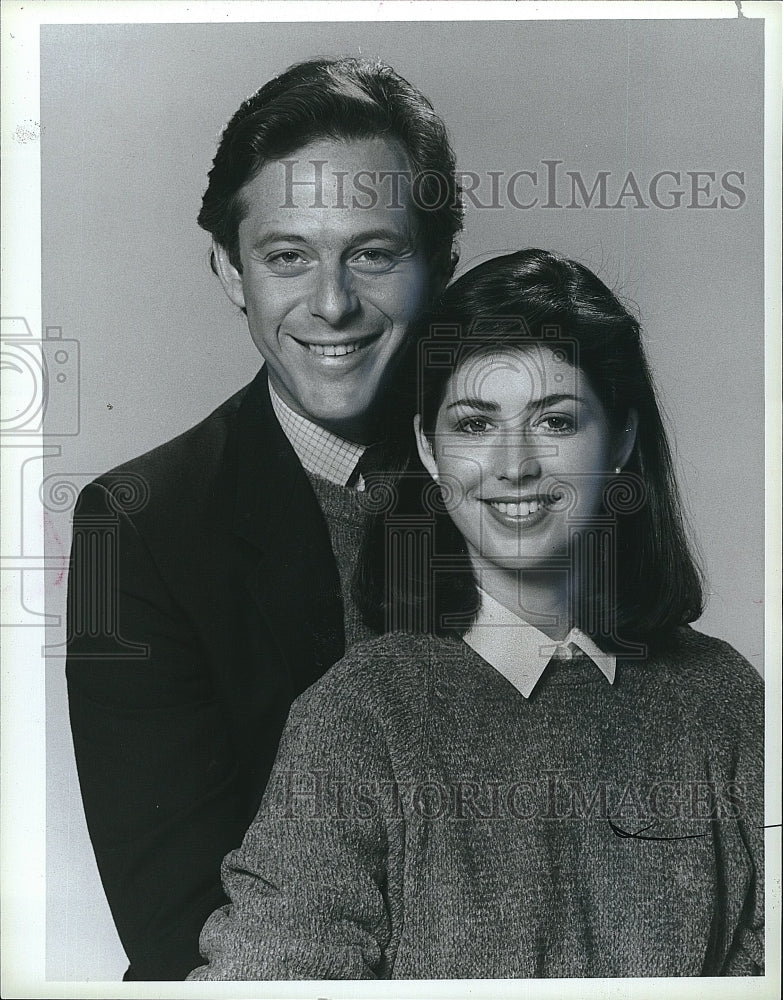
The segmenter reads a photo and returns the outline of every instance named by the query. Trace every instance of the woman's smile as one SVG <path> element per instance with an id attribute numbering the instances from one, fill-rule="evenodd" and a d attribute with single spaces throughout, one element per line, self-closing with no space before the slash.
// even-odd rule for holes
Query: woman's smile
<path id="1" fill-rule="evenodd" d="M 501 524 L 509 527 L 513 530 L 528 530 L 538 526 L 549 516 L 551 511 L 557 506 L 559 498 L 548 496 L 535 496 L 520 497 L 520 498 L 509 497 L 479 498 L 479 502 L 483 505 L 489 514 Z"/>
<path id="2" fill-rule="evenodd" d="M 418 434 L 422 461 L 442 484 L 454 486 L 445 500 L 448 513 L 463 536 L 475 565 L 525 569 L 541 568 L 568 555 L 572 534 L 596 515 L 602 506 L 603 488 L 610 470 L 613 434 L 605 411 L 582 372 L 545 344 L 498 350 L 471 356 L 458 367 L 449 381 L 438 413 L 434 435 Z"/>

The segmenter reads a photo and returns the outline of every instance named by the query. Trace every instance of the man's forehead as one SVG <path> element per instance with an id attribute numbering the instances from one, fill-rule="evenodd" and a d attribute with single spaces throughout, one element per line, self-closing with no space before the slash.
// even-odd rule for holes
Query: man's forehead
<path id="1" fill-rule="evenodd" d="M 287 156 L 267 162 L 250 182 L 243 187 L 241 195 L 247 215 L 264 224 L 289 224 L 302 210 L 314 215 L 320 212 L 356 213 L 369 219 L 360 226 L 377 226 L 385 221 L 399 227 L 399 218 L 406 219 L 412 205 L 412 173 L 408 159 L 398 143 L 379 137 L 351 141 L 327 139 L 312 142 Z"/>
<path id="2" fill-rule="evenodd" d="M 331 170 L 337 173 L 341 171 L 410 171 L 409 159 L 401 143 L 393 137 L 376 135 L 362 138 L 333 138 L 329 137 L 313 140 L 287 155 L 270 162 L 266 165 L 283 164 L 289 161 L 296 161 L 301 164 L 326 161 L 325 171 Z"/>

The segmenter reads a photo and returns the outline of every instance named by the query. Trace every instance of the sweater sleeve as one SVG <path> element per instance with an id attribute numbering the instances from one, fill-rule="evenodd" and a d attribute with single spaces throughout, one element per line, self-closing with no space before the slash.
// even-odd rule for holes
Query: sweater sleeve
<path id="1" fill-rule="evenodd" d="M 764 861 L 764 719 L 764 695 L 763 682 L 752 666 L 732 649 L 737 687 L 735 698 L 736 755 L 735 764 L 736 788 L 739 792 L 737 830 L 747 856 L 750 860 L 752 873 L 750 881 L 745 884 L 744 904 L 721 971 L 723 975 L 740 976 L 763 975 L 765 966 Z"/>
<path id="2" fill-rule="evenodd" d="M 204 926 L 199 946 L 207 964 L 191 972 L 190 980 L 365 979 L 386 976 L 402 902 L 390 887 L 389 869 L 401 852 L 400 822 L 388 822 L 379 806 L 379 795 L 393 787 L 394 778 L 383 734 L 361 695 L 331 682 L 330 674 L 294 704 L 283 736 L 274 770 L 259 810 L 240 847 L 225 858 L 222 869 L 224 889 L 232 902 L 215 911 Z"/>
<path id="3" fill-rule="evenodd" d="M 687 629 L 683 632 L 687 682 L 682 685 L 684 704 L 696 726 L 701 727 L 701 742 L 715 778 L 721 779 L 719 821 L 715 823 L 716 874 L 720 893 L 708 966 L 711 975 L 748 976 L 764 974 L 764 720 L 764 684 L 754 667 L 728 643 Z"/>

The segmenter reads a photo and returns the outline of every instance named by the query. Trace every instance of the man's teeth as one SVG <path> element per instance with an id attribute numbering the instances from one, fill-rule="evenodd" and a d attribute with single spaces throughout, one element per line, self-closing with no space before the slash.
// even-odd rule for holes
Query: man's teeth
<path id="1" fill-rule="evenodd" d="M 500 502 L 490 502 L 490 506 L 497 510 L 502 514 L 517 517 L 524 517 L 534 513 L 547 505 L 542 501 L 532 500 L 530 501 L 522 501 L 514 503 Z"/>
<path id="2" fill-rule="evenodd" d="M 333 345 L 307 344 L 308 347 L 311 352 L 321 356 L 335 357 L 342 356 L 353 353 L 361 347 L 361 341 L 347 343 L 349 344 Z"/>

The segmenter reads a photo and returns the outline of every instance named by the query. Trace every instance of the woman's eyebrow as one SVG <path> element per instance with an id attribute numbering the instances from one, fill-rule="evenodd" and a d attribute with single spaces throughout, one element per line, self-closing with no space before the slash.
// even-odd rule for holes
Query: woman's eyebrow
<path id="1" fill-rule="evenodd" d="M 554 393 L 543 397 L 532 399 L 526 404 L 525 409 L 544 409 L 558 404 L 565 401 L 571 401 L 579 403 L 585 403 L 584 397 L 571 393 Z M 447 410 L 460 406 L 492 413 L 498 413 L 502 407 L 497 403 L 475 397 L 465 397 L 448 404 Z"/>
<path id="2" fill-rule="evenodd" d="M 481 410 L 485 412 L 494 413 L 499 412 L 501 408 L 499 404 L 481 399 L 476 397 L 465 397 L 448 404 L 447 410 L 460 406 L 472 409 Z"/>
<path id="3" fill-rule="evenodd" d="M 580 403 L 585 403 L 585 398 L 574 393 L 555 393 L 536 399 L 531 400 L 528 404 L 529 408 L 541 409 L 556 405 L 565 401 L 572 401 Z"/>

